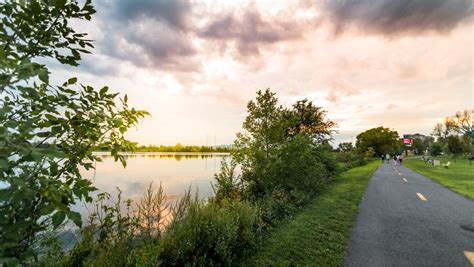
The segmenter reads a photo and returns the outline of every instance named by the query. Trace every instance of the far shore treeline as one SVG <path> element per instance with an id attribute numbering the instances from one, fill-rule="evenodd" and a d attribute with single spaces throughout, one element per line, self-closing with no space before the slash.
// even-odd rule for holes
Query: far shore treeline
<path id="1" fill-rule="evenodd" d="M 231 152 L 233 147 L 229 145 L 225 146 L 209 146 L 187 145 L 183 145 L 179 143 L 173 146 L 157 145 L 139 145 L 135 142 L 130 142 L 129 148 L 127 152 L 203 152 L 207 153 L 212 152 Z M 107 151 L 109 150 L 107 146 L 101 146 L 99 151 Z"/>

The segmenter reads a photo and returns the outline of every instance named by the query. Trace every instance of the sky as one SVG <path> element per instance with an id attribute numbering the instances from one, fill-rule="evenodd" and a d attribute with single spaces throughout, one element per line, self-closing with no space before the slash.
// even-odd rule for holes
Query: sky
<path id="1" fill-rule="evenodd" d="M 283 107 L 305 98 L 327 110 L 327 118 L 337 122 L 334 143 L 355 141 L 356 134 L 373 127 L 384 126 L 398 131 L 400 135 L 410 133 L 430 134 L 436 122 L 460 110 L 474 107 L 474 31 L 474 9 L 472 0 L 363 0 L 289 1 L 277 0 L 251 1 L 131 0 L 111 1 L 94 1 L 97 12 L 90 22 L 74 20 L 73 25 L 80 32 L 87 32 L 94 41 L 95 48 L 92 54 L 84 56 L 78 68 L 68 68 L 55 64 L 50 65 L 53 80 L 61 83 L 69 77 L 75 76 L 84 84 L 89 84 L 98 88 L 107 85 L 113 90 L 128 95 L 130 105 L 152 113 L 128 132 L 126 137 L 143 145 L 154 144 L 173 145 L 177 143 L 199 145 L 230 144 L 241 129 L 246 113 L 246 103 L 255 97 L 256 91 L 269 88 L 276 93 Z"/>

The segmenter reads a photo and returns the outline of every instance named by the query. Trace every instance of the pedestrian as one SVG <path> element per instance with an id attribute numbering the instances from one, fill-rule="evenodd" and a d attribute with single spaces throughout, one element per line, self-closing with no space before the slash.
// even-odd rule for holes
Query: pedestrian
<path id="1" fill-rule="evenodd" d="M 383 164 L 385 159 L 384 154 L 383 156 L 382 154 L 381 159 L 382 164 Z"/>
<path id="2" fill-rule="evenodd" d="M 404 161 L 403 155 L 400 155 L 399 160 L 400 165 L 402 165 L 403 159 Z"/>
<path id="3" fill-rule="evenodd" d="M 387 153 L 385 157 L 388 164 L 390 163 L 390 155 Z"/>

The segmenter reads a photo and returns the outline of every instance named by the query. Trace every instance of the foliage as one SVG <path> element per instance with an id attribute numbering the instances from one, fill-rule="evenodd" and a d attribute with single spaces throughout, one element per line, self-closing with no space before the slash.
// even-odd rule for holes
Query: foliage
<path id="1" fill-rule="evenodd" d="M 442 154 L 443 150 L 443 144 L 442 144 L 439 142 L 434 142 L 431 146 L 430 150 L 430 154 L 433 156 L 438 156 Z"/>
<path id="2" fill-rule="evenodd" d="M 72 266 L 113 266 L 136 265 L 144 266 L 169 265 L 201 265 L 230 264 L 255 245 L 261 223 L 259 219 L 257 208 L 249 202 L 233 199 L 224 198 L 217 201 L 203 202 L 192 196 L 189 190 L 185 192 L 184 196 L 172 205 L 168 202 L 161 185 L 154 191 L 151 184 L 136 206 L 136 210 L 132 210 L 134 204 L 130 200 L 122 201 L 120 189 L 115 202 L 109 194 L 103 193 L 98 196 L 95 205 L 95 211 L 91 214 L 89 225 L 82 229 L 80 240 L 67 255 L 59 254 L 53 255 L 54 261 L 49 258 L 42 258 L 42 263 L 57 261 L 55 265 Z"/>
<path id="3" fill-rule="evenodd" d="M 228 152 L 232 151 L 232 147 L 222 146 L 203 146 L 187 145 L 177 144 L 173 146 L 168 146 L 160 145 L 158 146 L 154 145 L 142 146 L 138 146 L 137 143 L 132 143 L 128 149 L 132 148 L 132 151 L 137 152 L 201 152 L 205 153 L 218 152 Z M 99 150 L 104 151 L 108 151 L 107 145 L 99 148 Z"/>
<path id="4" fill-rule="evenodd" d="M 67 266 L 119 266 L 124 265 L 127 261 L 130 253 L 135 249 L 144 246 L 149 242 L 160 239 L 165 225 L 165 218 L 168 214 L 169 203 L 165 202 L 166 196 L 161 185 L 154 191 L 151 183 L 138 203 L 136 203 L 136 210 L 133 210 L 133 202 L 129 200 L 122 201 L 120 189 L 115 201 L 108 192 L 99 194 L 94 204 L 94 210 L 89 217 L 89 224 L 81 230 L 81 239 L 74 247 L 65 259 L 63 264 Z"/>
<path id="5" fill-rule="evenodd" d="M 434 128 L 433 133 L 436 137 L 444 139 L 453 134 L 458 135 L 463 135 L 473 137 L 474 133 L 474 109 L 469 110 L 468 109 L 456 112 L 456 114 L 450 117 L 446 117 L 442 123 L 437 123 Z"/>
<path id="6" fill-rule="evenodd" d="M 350 142 L 343 142 L 339 144 L 337 150 L 338 152 L 342 152 L 345 153 L 350 152 L 354 150 L 353 144 Z"/>
<path id="7" fill-rule="evenodd" d="M 283 116 L 287 122 L 285 126 L 287 127 L 287 134 L 290 136 L 294 136 L 298 134 L 307 134 L 311 139 L 321 143 L 331 138 L 332 129 L 337 125 L 332 121 L 326 121 L 325 118 L 326 111 L 319 107 L 314 106 L 312 102 L 307 99 L 303 99 L 296 102 L 290 110 L 286 109 Z"/>
<path id="8" fill-rule="evenodd" d="M 376 153 L 373 147 L 367 147 L 369 148 L 365 151 L 364 156 L 364 158 L 367 159 L 373 158 L 376 154 Z"/>
<path id="9" fill-rule="evenodd" d="M 241 261 L 240 266 L 340 266 L 342 262 L 350 234 L 358 213 L 358 204 L 362 197 L 369 179 L 380 163 L 377 161 L 362 167 L 355 168 L 343 173 L 338 177 L 318 196 L 313 199 L 289 220 L 276 226 L 267 233 L 256 248 L 254 253 Z"/>
<path id="10" fill-rule="evenodd" d="M 437 123 L 434 128 L 433 135 L 437 138 L 437 142 L 441 143 L 444 151 L 445 152 L 454 156 L 464 153 L 472 153 L 474 142 L 474 110 L 465 110 L 463 111 L 459 111 L 454 115 L 450 117 L 446 117 L 442 123 Z"/>
<path id="11" fill-rule="evenodd" d="M 392 154 L 399 152 L 401 146 L 401 142 L 398 133 L 387 128 L 381 126 L 379 127 L 370 129 L 363 132 L 357 135 L 356 148 L 361 153 L 365 153 L 372 148 L 375 156 L 381 156 L 387 154 L 387 153 Z"/>
<path id="12" fill-rule="evenodd" d="M 416 138 L 413 140 L 412 147 L 416 155 L 424 155 L 427 150 L 433 142 L 433 138 L 431 137 L 423 140 L 419 138 Z"/>
<path id="13" fill-rule="evenodd" d="M 310 139 L 305 136 L 298 135 L 283 143 L 277 154 L 276 160 L 272 164 L 272 178 L 268 183 L 269 188 L 280 188 L 287 192 L 294 190 L 304 191 L 309 193 L 316 192 L 322 188 L 336 173 L 335 160 L 330 152 L 323 147 L 314 145 Z"/>
<path id="14" fill-rule="evenodd" d="M 158 248 L 154 248 L 160 253 L 160 264 L 167 266 L 180 266 L 185 265 L 196 266 L 223 265 L 230 265 L 237 258 L 250 248 L 253 248 L 256 242 L 256 231 L 258 224 L 257 210 L 250 203 L 240 201 L 231 200 L 218 204 L 211 202 L 207 205 L 197 202 L 191 204 L 186 215 L 176 228 L 166 234 L 163 238 Z"/>
<path id="15" fill-rule="evenodd" d="M 217 201 L 218 203 L 226 199 L 241 199 L 242 184 L 238 176 L 235 175 L 236 162 L 232 160 L 229 164 L 225 159 L 221 161 L 221 165 L 220 172 L 214 175 L 216 183 L 212 185 L 214 196 L 211 201 Z"/>
<path id="16" fill-rule="evenodd" d="M 447 150 L 447 152 L 453 155 L 453 156 L 457 156 L 466 152 L 469 152 L 470 144 L 470 142 L 464 143 L 463 142 L 464 140 L 460 137 L 451 135 L 446 138 Z"/>
<path id="17" fill-rule="evenodd" d="M 156 192 L 153 189 L 152 184 L 150 184 L 146 192 L 137 205 L 137 218 L 140 223 L 139 226 L 141 234 L 150 237 L 160 237 L 161 231 L 166 225 L 166 216 L 168 215 L 169 205 L 166 201 L 167 201 L 166 197 L 160 182 L 160 184 Z"/>
<path id="18" fill-rule="evenodd" d="M 344 142 L 339 144 L 337 149 L 335 150 L 335 154 L 338 165 L 341 171 L 345 171 L 351 168 L 367 164 L 368 159 L 365 154 L 360 153 L 359 151 L 354 148 L 351 142 Z"/>
<path id="19" fill-rule="evenodd" d="M 302 189 L 309 194 L 321 185 L 334 174 L 330 166 L 333 159 L 324 158 L 323 154 L 327 156 L 320 147 L 330 136 L 334 123 L 324 119 L 325 111 L 306 100 L 299 101 L 290 108 L 284 108 L 278 104 L 278 98 L 268 89 L 264 91 L 258 91 L 256 99 L 249 102 L 247 106 L 248 114 L 243 124 L 244 132 L 238 134 L 234 145 L 235 150 L 232 154 L 237 163 L 241 166 L 242 171 L 241 180 L 245 188 L 245 194 L 248 199 L 258 199 L 270 194 L 277 188 L 286 191 L 297 189 Z"/>
<path id="20" fill-rule="evenodd" d="M 80 4 L 76 1 L 60 1 L 49 3 L 42 1 L 1 1 L 0 8 L 2 23 L 0 30 L 0 69 L 0 179 L 2 186 L 0 190 L 0 262 L 30 262 L 35 259 L 34 247 L 38 234 L 52 227 L 58 227 L 67 219 L 71 220 L 77 225 L 81 225 L 81 219 L 79 214 L 70 210 L 70 206 L 78 200 L 90 201 L 89 192 L 95 189 L 88 180 L 82 178 L 78 168 L 91 169 L 93 160 L 100 160 L 91 153 L 100 144 L 107 145 L 115 158 L 125 164 L 125 159 L 117 153 L 127 143 L 123 135 L 129 127 L 137 123 L 139 119 L 148 113 L 128 107 L 127 96 L 117 100 L 117 94 L 108 92 L 108 88 L 104 87 L 98 91 L 89 86 L 78 83 L 77 78 L 71 78 L 60 85 L 50 84 L 49 79 L 49 70 L 42 62 L 49 60 L 55 60 L 62 64 L 77 66 L 81 57 L 81 53 L 90 53 L 89 49 L 93 47 L 92 41 L 87 39 L 85 33 L 76 33 L 69 23 L 70 19 L 84 19 L 89 20 L 95 11 L 89 0 Z"/>

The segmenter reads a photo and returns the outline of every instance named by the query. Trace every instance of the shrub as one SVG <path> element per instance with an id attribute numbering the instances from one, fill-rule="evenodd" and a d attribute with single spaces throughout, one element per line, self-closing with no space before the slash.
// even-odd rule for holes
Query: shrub
<path id="1" fill-rule="evenodd" d="M 222 200 L 219 205 L 215 202 L 210 202 L 206 204 L 202 202 L 194 202 L 190 204 L 185 215 L 175 227 L 166 232 L 160 242 L 154 246 L 149 246 L 140 251 L 135 252 L 129 262 L 135 264 L 153 265 L 160 264 L 167 266 L 176 266 L 189 265 L 193 266 L 230 264 L 249 249 L 255 246 L 256 240 L 256 231 L 258 228 L 259 222 L 256 208 L 248 202 L 235 200 Z"/>
<path id="2" fill-rule="evenodd" d="M 296 190 L 311 194 L 318 191 L 335 173 L 337 168 L 335 162 L 330 153 L 326 153 L 324 149 L 313 145 L 310 139 L 304 136 L 296 136 L 283 144 L 273 168 L 273 178 L 271 181 L 271 188 L 279 187 L 288 192 Z"/>
<path id="3" fill-rule="evenodd" d="M 221 167 L 219 173 L 215 174 L 215 179 L 216 183 L 211 185 L 213 189 L 214 195 L 213 200 L 219 202 L 225 199 L 240 199 L 242 192 L 242 184 L 239 177 L 235 175 L 236 162 L 232 160 L 229 164 L 225 158 L 221 162 Z"/>

